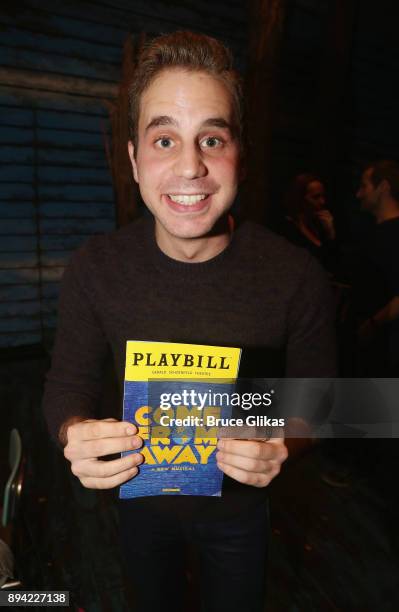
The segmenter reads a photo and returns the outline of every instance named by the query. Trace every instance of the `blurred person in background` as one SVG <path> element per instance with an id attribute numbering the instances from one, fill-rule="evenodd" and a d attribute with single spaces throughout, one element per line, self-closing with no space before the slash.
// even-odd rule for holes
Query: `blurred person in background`
<path id="1" fill-rule="evenodd" d="M 364 169 L 357 194 L 362 210 L 372 214 L 375 220 L 374 234 L 365 246 L 360 270 L 356 280 L 355 297 L 355 306 L 359 325 L 358 329 L 359 353 L 359 374 L 369 376 L 395 377 L 399 375 L 399 164 L 391 160 L 382 160 L 370 164 Z"/>
<path id="2" fill-rule="evenodd" d="M 279 231 L 292 243 L 308 250 L 323 266 L 329 272 L 333 274 L 336 267 L 336 234 L 333 215 L 327 206 L 327 197 L 324 183 L 316 174 L 304 173 L 296 176 L 286 192 L 283 203 L 285 212 L 285 217 Z"/>

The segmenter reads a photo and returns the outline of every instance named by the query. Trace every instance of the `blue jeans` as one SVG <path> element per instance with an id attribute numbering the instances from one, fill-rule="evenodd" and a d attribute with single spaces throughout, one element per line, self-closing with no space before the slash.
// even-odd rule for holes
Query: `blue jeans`
<path id="1" fill-rule="evenodd" d="M 145 511 L 133 500 L 119 500 L 121 546 L 125 564 L 125 572 L 131 584 L 137 610 L 145 612 L 193 612 L 200 601 L 200 612 L 263 612 L 265 603 L 266 566 L 269 531 L 269 518 L 268 503 L 264 502 L 228 520 L 202 522 L 179 516 Z M 189 565 L 194 566 L 191 576 L 192 590 L 196 591 L 195 604 L 187 602 L 187 569 Z M 187 550 L 191 550 L 191 564 L 187 560 Z"/>

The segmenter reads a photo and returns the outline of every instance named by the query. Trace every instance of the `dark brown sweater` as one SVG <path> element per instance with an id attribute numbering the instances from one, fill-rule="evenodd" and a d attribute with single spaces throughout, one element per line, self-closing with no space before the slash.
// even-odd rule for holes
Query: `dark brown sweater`
<path id="1" fill-rule="evenodd" d="M 322 268 L 306 251 L 293 246 L 284 239 L 257 225 L 245 223 L 238 227 L 229 246 L 215 258 L 202 263 L 187 263 L 173 260 L 160 251 L 155 241 L 153 219 L 146 217 L 118 231 L 89 239 L 73 256 L 64 277 L 61 290 L 58 327 L 51 369 L 48 375 L 44 401 L 44 409 L 50 433 L 56 439 L 62 422 L 75 415 L 96 419 L 101 396 L 104 365 L 111 350 L 119 383 L 123 387 L 126 340 L 148 340 L 237 346 L 245 348 L 242 375 L 306 377 L 330 377 L 335 375 L 335 353 L 330 290 Z M 240 485 L 231 487 L 235 495 L 249 500 L 263 494 L 259 489 Z M 222 500 L 210 498 L 207 504 L 234 507 L 235 501 L 224 494 Z M 189 504 L 188 498 L 162 498 L 162 504 Z M 226 477 L 226 491 L 231 484 Z"/>

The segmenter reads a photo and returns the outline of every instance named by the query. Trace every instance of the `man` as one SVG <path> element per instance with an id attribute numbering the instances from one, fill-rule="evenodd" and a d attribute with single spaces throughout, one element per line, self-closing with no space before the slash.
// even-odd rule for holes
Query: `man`
<path id="1" fill-rule="evenodd" d="M 362 209 L 371 213 L 376 219 L 375 233 L 371 243 L 367 245 L 367 252 L 362 276 L 363 280 L 359 302 L 359 314 L 364 319 L 359 329 L 359 339 L 364 350 L 363 355 L 364 373 L 375 376 L 398 376 L 399 370 L 399 166 L 395 161 L 383 160 L 368 166 L 363 172 L 360 186 L 356 197 L 361 201 Z"/>
<path id="2" fill-rule="evenodd" d="M 188 32 L 178 32 L 156 38 L 142 50 L 130 95 L 131 135 L 129 150 L 134 176 L 152 216 L 104 237 L 93 238 L 75 254 L 64 277 L 59 310 L 59 327 L 45 395 L 45 410 L 52 435 L 60 440 L 75 476 L 88 488 L 113 488 L 134 477 L 139 478 L 140 453 L 104 462 L 104 456 L 141 447 L 142 442 L 131 424 L 110 419 L 96 420 L 96 405 L 100 399 L 103 364 L 111 349 L 119 381 L 123 383 L 126 340 L 153 340 L 243 347 L 247 362 L 269 377 L 284 353 L 284 373 L 288 376 L 334 376 L 334 356 L 328 286 L 320 267 L 309 255 L 260 227 L 246 223 L 235 227 L 229 212 L 236 195 L 243 168 L 242 101 L 240 81 L 233 70 L 230 53 L 215 39 Z M 217 465 L 225 474 L 222 499 L 169 496 L 119 501 L 122 542 L 140 610 L 179 610 L 184 587 L 184 546 L 191 542 L 200 557 L 202 610 L 263 610 L 267 530 L 267 486 L 277 474 L 288 453 L 282 438 L 268 441 L 231 439 L 218 441 Z"/>

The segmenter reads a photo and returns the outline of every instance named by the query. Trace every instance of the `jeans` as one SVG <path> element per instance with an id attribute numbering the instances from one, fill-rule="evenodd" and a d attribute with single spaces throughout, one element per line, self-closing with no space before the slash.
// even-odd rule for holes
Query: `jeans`
<path id="1" fill-rule="evenodd" d="M 263 502 L 232 518 L 225 520 L 203 522 L 176 515 L 158 513 L 142 509 L 134 500 L 119 500 L 121 544 L 126 574 L 131 585 L 136 609 L 145 612 L 193 612 L 197 609 L 203 612 L 263 612 L 265 603 L 266 564 L 269 535 L 269 519 L 268 502 Z M 187 584 L 191 573 L 191 592 L 195 591 L 195 602 L 187 603 Z M 191 550 L 191 572 L 187 573 L 188 565 L 187 550 Z"/>

